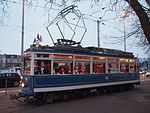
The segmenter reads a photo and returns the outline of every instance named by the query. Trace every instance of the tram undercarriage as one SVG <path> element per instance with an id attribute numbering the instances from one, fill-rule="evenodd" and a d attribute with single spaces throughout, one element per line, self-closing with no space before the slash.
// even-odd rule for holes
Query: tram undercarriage
<path id="1" fill-rule="evenodd" d="M 123 91 L 127 91 L 135 87 L 133 86 L 135 85 L 139 85 L 139 83 L 134 83 L 132 84 L 126 84 L 118 85 L 108 86 L 98 87 L 82 89 L 72 90 L 64 91 L 48 92 L 39 92 L 35 94 L 37 95 L 33 96 L 23 96 L 19 94 L 15 95 L 10 95 L 10 99 L 14 100 L 14 99 L 22 103 L 30 103 L 36 105 L 46 104 L 50 104 L 55 102 L 66 101 L 76 99 L 82 98 L 86 98 L 91 96 L 107 94 L 107 93 L 111 93 Z"/>

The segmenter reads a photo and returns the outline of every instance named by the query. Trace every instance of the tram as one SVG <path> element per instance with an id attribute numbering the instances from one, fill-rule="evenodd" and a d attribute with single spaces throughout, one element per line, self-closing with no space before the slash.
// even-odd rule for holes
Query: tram
<path id="1" fill-rule="evenodd" d="M 91 91 L 92 88 L 98 90 L 101 88 L 112 88 L 116 86 L 127 87 L 132 87 L 136 85 L 140 84 L 138 69 L 138 60 L 133 54 L 128 52 L 124 52 L 120 50 L 109 49 L 92 47 L 71 46 L 63 42 L 68 43 L 68 40 L 63 39 L 59 39 L 58 43 L 54 47 L 47 46 L 43 46 L 39 45 L 37 46 L 33 44 L 31 47 L 24 52 L 24 73 L 22 86 L 24 87 L 20 90 L 19 95 L 23 97 L 30 97 L 37 98 L 42 97 L 42 99 L 49 98 L 54 98 L 55 96 L 50 95 L 55 95 L 59 93 L 61 94 L 65 92 L 70 92 L 72 93 L 76 91 Z"/>
<path id="2" fill-rule="evenodd" d="M 82 47 L 80 44 L 87 30 L 83 19 L 82 15 L 79 10 L 75 9 L 78 7 L 71 5 L 62 10 L 47 27 L 48 32 L 53 42 L 54 46 L 43 46 L 39 44 L 39 40 L 31 45 L 24 53 L 24 70 L 23 77 L 22 88 L 19 93 L 19 97 L 24 97 L 29 99 L 31 98 L 34 100 L 39 100 L 43 102 L 50 102 L 61 99 L 65 100 L 67 97 L 71 97 L 77 95 L 84 95 L 88 94 L 92 92 L 100 92 L 119 89 L 119 90 L 124 89 L 128 89 L 136 85 L 140 84 L 138 69 L 138 60 L 132 53 L 128 52 L 124 52 L 120 50 L 102 48 L 94 47 Z M 67 25 L 73 32 L 71 39 L 66 39 L 62 32 L 58 23 L 64 19 Z M 52 25 L 54 22 L 57 26 L 61 35 L 62 35 L 62 39 L 57 39 L 57 42 L 55 44 L 52 35 L 48 27 Z M 65 16 L 70 13 L 74 13 L 76 17 L 77 23 L 78 24 L 81 18 L 82 25 L 76 25 L 66 20 Z M 79 42 L 73 41 L 77 27 L 80 27 L 84 31 L 80 41 Z M 68 24 L 75 25 L 72 29 Z M 36 39 L 40 39 L 39 35 Z"/>

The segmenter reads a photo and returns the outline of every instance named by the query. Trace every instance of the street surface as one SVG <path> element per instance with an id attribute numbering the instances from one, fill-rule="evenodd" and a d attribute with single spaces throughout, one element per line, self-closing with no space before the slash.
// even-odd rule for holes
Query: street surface
<path id="1" fill-rule="evenodd" d="M 5 89 L 0 89 L 1 93 L 0 94 L 0 113 L 150 113 L 150 81 L 142 81 L 140 86 L 137 86 L 133 89 L 129 91 L 119 92 L 111 93 L 107 94 L 103 94 L 95 96 L 92 96 L 84 98 L 79 98 L 77 99 L 64 102 L 57 102 L 50 104 L 46 104 L 38 106 L 30 104 L 24 104 L 17 101 L 13 101 L 9 99 L 9 95 L 16 92 L 19 88 L 12 88 L 8 89 L 8 93 L 6 96 L 4 92 L 1 91 Z"/>

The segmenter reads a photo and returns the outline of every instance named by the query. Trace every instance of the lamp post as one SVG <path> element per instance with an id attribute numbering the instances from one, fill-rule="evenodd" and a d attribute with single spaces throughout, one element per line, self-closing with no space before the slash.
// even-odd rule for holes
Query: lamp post
<path id="1" fill-rule="evenodd" d="M 25 0 L 22 0 L 22 29 L 21 42 L 21 74 L 24 74 L 24 57 L 23 53 L 24 49 L 24 10 L 25 6 L 24 8 L 25 2 Z"/>
<path id="2" fill-rule="evenodd" d="M 130 18 L 130 12 L 124 11 L 121 17 L 119 17 L 123 19 L 124 29 L 124 42 L 123 40 L 124 44 L 124 50 L 126 53 L 126 18 Z"/>

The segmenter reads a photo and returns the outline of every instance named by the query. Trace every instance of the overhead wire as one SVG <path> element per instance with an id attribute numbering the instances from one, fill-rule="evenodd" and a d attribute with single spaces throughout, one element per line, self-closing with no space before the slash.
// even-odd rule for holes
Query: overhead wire
<path id="1" fill-rule="evenodd" d="M 28 6 L 40 8 L 45 9 L 50 7 L 42 6 L 41 6 L 37 4 L 26 3 L 25 5 Z M 11 1 L 7 0 L 9 1 L 2 0 L 5 2 L 15 4 L 22 5 L 22 2 Z M 54 10 L 59 10 L 61 9 L 57 9 L 51 8 Z"/>
<path id="2" fill-rule="evenodd" d="M 83 14 L 83 16 L 85 15 L 86 17 L 83 18 L 90 21 L 97 22 L 97 20 L 100 20 L 101 22 L 107 22 L 107 23 L 111 23 L 113 26 L 110 26 L 111 25 L 105 24 L 106 26 L 113 27 L 113 28 L 116 28 L 117 30 L 120 29 L 115 26 L 116 25 L 108 20 L 114 20 L 118 18 L 109 18 L 109 19 L 102 19 L 102 17 L 97 17 L 92 15 L 89 15 L 89 14 Z M 41 6 L 37 4 L 26 3 L 26 6 L 32 6 L 32 7 L 42 8 L 42 9 L 49 8 L 45 6 Z M 22 5 L 22 3 L 21 2 L 11 1 L 10 0 L 7 1 L 3 0 L 4 2 L 12 3 L 12 4 L 18 4 L 18 5 Z M 62 6 L 63 5 L 57 4 L 57 3 L 54 3 L 56 6 Z M 60 10 L 60 9 L 54 9 L 54 8 L 52 8 L 53 10 Z M 31 30 L 34 31 L 35 29 Z M 95 19 L 92 19 L 92 18 L 95 18 Z M 91 17 L 90 19 L 89 17 Z M 86 16 L 89 16 L 89 17 Z M 20 27 L 21 27 L 21 26 Z M 115 26 L 115 27 L 114 26 Z"/>
<path id="3" fill-rule="evenodd" d="M 101 21 L 101 22 L 105 23 L 105 22 L 113 25 L 113 26 L 106 24 L 104 24 L 110 28 L 111 27 L 116 29 L 119 30 L 121 28 L 117 28 L 115 24 L 112 22 L 110 21 L 113 20 L 117 20 L 119 18 L 111 18 L 103 19 L 101 18 L 100 20 L 100 17 L 97 17 L 86 14 L 84 14 L 86 17 L 84 17 L 84 19 L 95 22 L 97 22 L 97 20 Z M 87 17 L 88 15 L 90 17 Z M 88 18 L 91 17 L 93 18 Z M 91 19 L 94 18 L 96 19 Z"/>
<path id="4" fill-rule="evenodd" d="M 9 25 L 0 25 L 4 27 L 9 27 L 12 28 L 14 30 L 15 29 L 15 31 L 21 32 L 21 30 L 17 30 L 17 29 L 15 29 L 15 28 L 21 28 L 21 26 L 18 25 L 18 26 L 17 25 L 14 25 L 13 27 Z M 42 9 L 49 8 L 44 6 L 40 6 L 40 5 L 35 5 L 36 4 L 26 3 L 26 6 L 38 7 L 38 8 L 42 8 Z M 3 0 L 3 2 L 11 3 L 12 4 L 22 5 L 22 2 L 10 1 L 8 0 L 8 1 Z M 29 30 L 28 32 L 35 31 L 37 29 L 41 28 L 41 26 L 35 29 Z M 53 10 L 56 10 L 56 9 L 53 9 Z M 25 29 L 27 29 L 26 27 Z M 43 25 L 42 26 L 43 26 Z M 14 27 L 14 28 L 13 28 Z"/>

